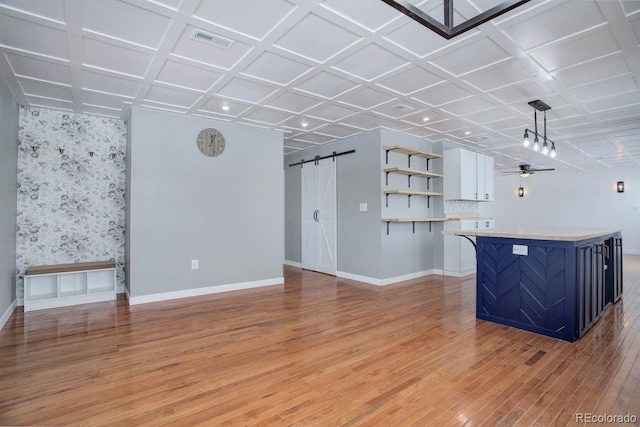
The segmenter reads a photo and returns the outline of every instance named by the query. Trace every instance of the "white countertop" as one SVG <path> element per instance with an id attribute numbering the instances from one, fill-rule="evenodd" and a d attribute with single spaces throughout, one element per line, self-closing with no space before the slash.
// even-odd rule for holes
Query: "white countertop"
<path id="1" fill-rule="evenodd" d="M 623 230 L 617 229 L 583 228 L 561 227 L 546 227 L 518 226 L 506 227 L 504 226 L 486 229 L 460 230 L 445 230 L 441 234 L 452 235 L 479 236 L 484 237 L 498 237 L 524 239 L 544 240 L 567 241 L 579 241 L 620 232 Z"/>

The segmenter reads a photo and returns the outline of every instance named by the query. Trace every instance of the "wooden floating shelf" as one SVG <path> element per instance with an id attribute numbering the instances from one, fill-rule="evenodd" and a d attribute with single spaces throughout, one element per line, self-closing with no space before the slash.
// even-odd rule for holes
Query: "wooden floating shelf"
<path id="1" fill-rule="evenodd" d="M 391 167 L 393 168 L 388 168 L 384 170 L 387 174 L 390 173 L 394 173 L 420 177 L 429 178 L 442 178 L 443 176 L 442 174 L 427 172 L 419 170 L 400 167 Z"/>
<path id="2" fill-rule="evenodd" d="M 443 193 L 435 192 L 422 191 L 402 190 L 386 190 L 385 189 L 384 194 L 397 194 L 401 195 L 418 196 L 443 196 Z"/>
<path id="3" fill-rule="evenodd" d="M 446 218 L 386 218 L 381 220 L 384 222 L 391 223 L 389 222 L 398 223 L 402 223 L 425 222 L 439 222 L 448 221 L 448 219 Z"/>
<path id="4" fill-rule="evenodd" d="M 398 146 L 384 147 L 387 152 L 392 151 L 399 153 L 423 158 L 428 159 L 443 158 L 443 156 L 439 154 L 429 152 L 415 149 L 403 146 L 397 145 Z"/>

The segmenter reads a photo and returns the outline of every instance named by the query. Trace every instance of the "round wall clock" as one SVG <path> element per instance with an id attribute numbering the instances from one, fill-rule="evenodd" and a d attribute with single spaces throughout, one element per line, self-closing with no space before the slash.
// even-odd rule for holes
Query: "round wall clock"
<path id="1" fill-rule="evenodd" d="M 225 146 L 225 139 L 221 132 L 215 129 L 211 128 L 207 128 L 202 130 L 199 134 L 197 140 L 197 144 L 200 151 L 204 154 L 208 156 L 217 156 L 221 154 L 224 150 Z"/>

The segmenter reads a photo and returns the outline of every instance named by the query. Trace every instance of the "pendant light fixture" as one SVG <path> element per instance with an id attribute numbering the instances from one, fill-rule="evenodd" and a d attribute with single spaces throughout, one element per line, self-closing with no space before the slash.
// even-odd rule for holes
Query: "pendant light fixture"
<path id="1" fill-rule="evenodd" d="M 555 145 L 553 141 L 547 138 L 547 128 L 546 111 L 552 108 L 540 100 L 537 100 L 527 103 L 534 108 L 534 130 L 525 129 L 523 141 L 523 147 L 527 148 L 531 147 L 533 151 L 540 152 L 544 155 L 554 158 L 557 156 Z M 537 121 L 537 111 L 542 111 L 544 116 L 543 120 L 544 126 L 544 134 L 538 134 Z M 533 145 L 530 144 L 529 133 L 534 134 L 534 138 Z M 543 141 L 543 145 L 540 145 L 539 137 L 542 137 Z"/>

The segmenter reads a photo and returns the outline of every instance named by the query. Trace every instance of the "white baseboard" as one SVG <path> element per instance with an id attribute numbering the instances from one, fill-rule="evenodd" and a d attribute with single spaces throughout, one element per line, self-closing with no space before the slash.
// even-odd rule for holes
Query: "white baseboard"
<path id="1" fill-rule="evenodd" d="M 125 286 L 124 285 L 124 290 L 125 296 L 128 302 L 129 300 L 129 303 L 131 298 L 130 296 L 128 288 Z"/>
<path id="2" fill-rule="evenodd" d="M 443 274 L 446 276 L 457 277 L 457 278 L 475 274 L 475 270 L 473 270 L 461 272 L 452 271 L 444 270 Z"/>
<path id="3" fill-rule="evenodd" d="M 359 275 L 338 271 L 336 273 L 336 277 L 344 278 L 378 286 L 383 286 L 381 281 L 383 280 Z"/>
<path id="4" fill-rule="evenodd" d="M 190 297 L 239 290 L 276 285 L 280 285 L 284 283 L 284 277 L 277 278 L 223 285 L 169 292 L 138 296 L 131 296 L 127 290 L 126 294 L 130 305 L 134 305 Z"/>
<path id="5" fill-rule="evenodd" d="M 22 297 L 20 297 L 16 299 L 17 305 L 18 306 L 24 306 L 24 298 Z"/>
<path id="6" fill-rule="evenodd" d="M 14 300 L 6 310 L 0 318 L 0 329 L 1 331 L 13 313 L 17 306 L 17 300 Z"/>
<path id="7" fill-rule="evenodd" d="M 293 267 L 302 268 L 302 267 L 301 263 L 293 261 L 285 260 L 284 261 L 284 265 L 292 266 Z"/>
<path id="8" fill-rule="evenodd" d="M 443 270 L 435 269 L 428 270 L 384 279 L 379 279 L 343 272 L 337 272 L 337 276 L 348 279 L 362 282 L 378 286 L 384 286 L 404 281 L 435 274 L 440 275 L 444 272 L 441 271 Z"/>
<path id="9" fill-rule="evenodd" d="M 117 288 L 116 293 L 119 294 L 124 293 L 124 285 L 118 285 Z"/>

